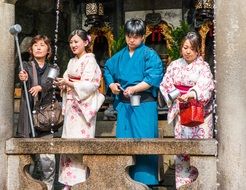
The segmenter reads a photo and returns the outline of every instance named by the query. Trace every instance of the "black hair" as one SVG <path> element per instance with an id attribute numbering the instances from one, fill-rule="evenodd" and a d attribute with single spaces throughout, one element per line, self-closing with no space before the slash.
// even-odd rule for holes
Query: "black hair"
<path id="1" fill-rule="evenodd" d="M 146 28 L 145 30 L 145 24 L 143 20 L 141 19 L 137 19 L 133 18 L 129 20 L 125 23 L 124 31 L 125 29 L 125 35 L 131 35 L 144 36 Z"/>
<path id="2" fill-rule="evenodd" d="M 78 35 L 81 39 L 85 41 L 88 40 L 87 36 L 87 32 L 85 30 L 79 29 L 77 30 L 75 30 L 71 32 L 68 38 L 68 43 L 70 41 L 73 36 Z"/>
<path id="3" fill-rule="evenodd" d="M 68 42 L 70 42 L 70 41 L 73 36 L 77 35 L 84 41 L 88 41 L 88 45 L 85 47 L 86 51 L 86 52 L 90 52 L 90 44 L 91 40 L 89 35 L 88 35 L 87 31 L 86 31 L 82 29 L 77 29 L 73 31 L 72 31 L 69 36 L 68 38 Z"/>

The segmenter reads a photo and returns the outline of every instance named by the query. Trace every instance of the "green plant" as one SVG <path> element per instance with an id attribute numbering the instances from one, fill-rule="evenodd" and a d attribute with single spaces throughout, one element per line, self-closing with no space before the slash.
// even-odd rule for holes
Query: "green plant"
<path id="1" fill-rule="evenodd" d="M 173 41 L 173 42 L 170 49 L 168 49 L 168 53 L 171 60 L 174 60 L 179 58 L 180 56 L 180 48 L 182 40 L 189 31 L 191 31 L 191 26 L 185 21 L 181 21 L 180 24 L 180 26 L 175 28 L 176 29 L 172 30 L 171 34 Z"/>
<path id="2" fill-rule="evenodd" d="M 125 39 L 124 27 L 122 27 L 124 26 L 120 27 L 119 31 L 119 35 L 117 39 L 114 39 L 112 45 L 111 49 L 112 55 L 113 55 L 123 48 L 126 44 Z"/>

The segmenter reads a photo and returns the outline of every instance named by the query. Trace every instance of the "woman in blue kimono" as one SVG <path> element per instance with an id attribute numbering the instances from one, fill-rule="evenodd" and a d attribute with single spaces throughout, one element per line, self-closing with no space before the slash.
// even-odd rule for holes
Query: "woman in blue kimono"
<path id="1" fill-rule="evenodd" d="M 158 88 L 163 76 L 163 63 L 156 52 L 143 44 L 145 31 L 145 25 L 143 21 L 139 19 L 129 19 L 125 25 L 125 38 L 127 46 L 117 53 L 106 62 L 104 75 L 106 82 L 106 84 L 116 96 L 114 104 L 118 114 L 117 119 L 116 138 L 158 138 L 158 117 L 157 102 L 156 100 Z M 146 156 L 136 156 L 136 162 L 134 166 L 129 169 L 130 176 L 137 181 L 149 185 L 154 185 L 158 184 L 158 156 L 154 155 Z M 140 104 L 139 106 L 131 106 L 129 97 L 136 94 L 141 95 Z"/>

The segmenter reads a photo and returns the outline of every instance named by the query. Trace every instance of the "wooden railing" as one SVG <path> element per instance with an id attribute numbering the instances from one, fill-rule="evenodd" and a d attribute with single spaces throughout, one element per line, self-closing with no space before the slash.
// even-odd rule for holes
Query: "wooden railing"
<path id="1" fill-rule="evenodd" d="M 216 190 L 216 166 L 217 142 L 215 139 L 201 140 L 177 140 L 172 138 L 156 139 L 126 139 L 104 138 L 80 140 L 78 139 L 66 139 L 56 138 L 52 139 L 40 138 L 13 138 L 6 141 L 6 154 L 8 158 L 8 178 L 7 189 L 10 190 L 41 190 L 46 189 L 45 185 L 40 181 L 33 179 L 27 172 L 28 165 L 30 165 L 32 161 L 30 154 L 39 154 L 43 153 L 58 154 L 82 154 L 81 159 L 85 165 L 87 165 L 90 171 L 90 177 L 83 183 L 73 186 L 72 190 L 117 190 L 147 190 L 148 187 L 132 180 L 126 172 L 126 168 L 134 164 L 132 155 L 148 154 L 166 155 L 189 154 L 191 159 L 191 165 L 197 168 L 199 172 L 198 178 L 191 184 L 181 189 L 204 190 Z"/>

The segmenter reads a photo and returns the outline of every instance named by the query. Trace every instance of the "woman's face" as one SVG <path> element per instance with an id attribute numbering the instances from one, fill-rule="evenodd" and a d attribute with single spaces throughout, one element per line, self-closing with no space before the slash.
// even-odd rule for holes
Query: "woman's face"
<path id="1" fill-rule="evenodd" d="M 48 46 L 44 41 L 45 40 L 40 39 L 42 40 L 39 40 L 35 43 L 32 45 L 32 49 L 33 57 L 37 59 L 45 59 L 49 51 L 49 47 Z"/>
<path id="2" fill-rule="evenodd" d="M 81 39 L 78 35 L 74 35 L 70 40 L 70 46 L 71 50 L 75 56 L 76 55 L 78 57 L 82 56 L 85 52 L 85 48 L 88 44 L 88 41 L 85 41 Z"/>
<path id="3" fill-rule="evenodd" d="M 181 52 L 184 59 L 185 59 L 187 63 L 191 63 L 192 62 L 197 58 L 198 54 L 198 52 L 194 49 L 193 49 L 189 40 L 187 39 L 184 43 L 182 47 L 182 48 Z"/>
<path id="4" fill-rule="evenodd" d="M 126 42 L 130 50 L 131 51 L 135 50 L 142 42 L 144 38 L 143 36 L 133 35 L 127 35 L 125 36 Z"/>

